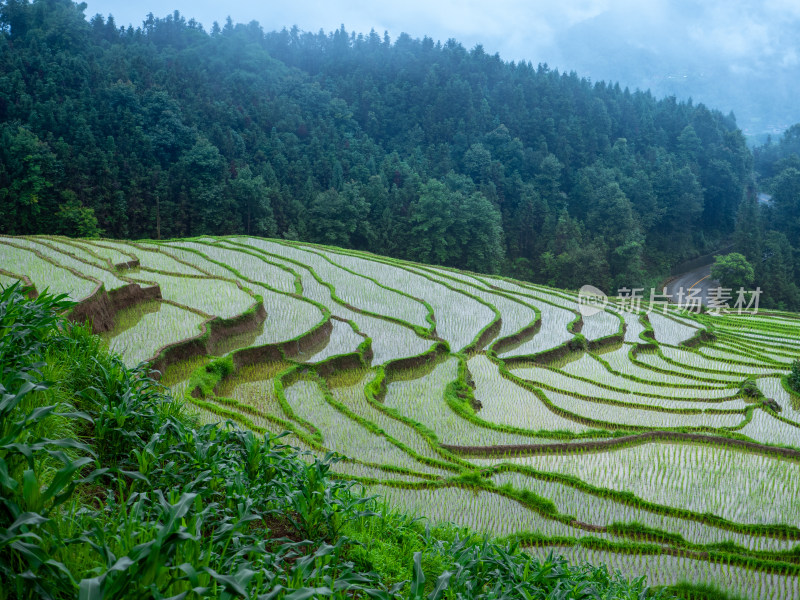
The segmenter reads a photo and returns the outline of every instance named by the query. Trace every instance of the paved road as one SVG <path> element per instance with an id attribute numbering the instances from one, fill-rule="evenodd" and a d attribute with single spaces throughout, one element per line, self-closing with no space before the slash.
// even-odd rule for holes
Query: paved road
<path id="1" fill-rule="evenodd" d="M 672 302 L 678 302 L 678 296 L 682 287 L 684 298 L 688 294 L 690 289 L 700 289 L 696 296 L 700 297 L 703 304 L 707 305 L 710 289 L 719 287 L 719 282 L 710 278 L 711 264 L 687 272 L 677 276 L 667 285 L 667 293 L 673 296 Z"/>

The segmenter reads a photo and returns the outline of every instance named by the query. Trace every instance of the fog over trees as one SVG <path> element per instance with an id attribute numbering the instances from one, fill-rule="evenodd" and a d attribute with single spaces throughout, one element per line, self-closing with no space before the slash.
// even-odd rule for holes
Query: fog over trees
<path id="1" fill-rule="evenodd" d="M 736 233 L 740 205 L 756 211 L 760 219 L 740 219 L 739 229 L 761 222 L 761 209 L 752 207 L 756 191 L 750 151 L 733 117 L 712 107 L 586 79 L 529 62 L 506 62 L 478 46 L 374 33 L 359 34 L 342 29 L 309 34 L 297 28 L 268 32 L 255 22 L 206 28 L 177 12 L 165 18 L 146 17 L 141 27 L 118 27 L 113 19 L 96 16 L 86 20 L 85 7 L 65 0 L 0 2 L 3 86 L 0 86 L 0 211 L 1 232 L 98 234 L 133 239 L 241 233 L 328 243 L 485 272 L 497 272 L 564 287 L 579 288 L 585 282 L 613 291 L 624 286 L 658 283 L 677 263 L 714 249 Z M 799 246 L 792 169 L 771 180 L 780 217 L 764 216 L 765 231 L 776 228 L 783 237 L 768 237 L 785 259 L 776 269 L 789 282 L 796 281 L 794 248 Z M 761 166 L 775 161 L 766 149 Z M 759 244 L 747 258 L 757 264 Z"/>

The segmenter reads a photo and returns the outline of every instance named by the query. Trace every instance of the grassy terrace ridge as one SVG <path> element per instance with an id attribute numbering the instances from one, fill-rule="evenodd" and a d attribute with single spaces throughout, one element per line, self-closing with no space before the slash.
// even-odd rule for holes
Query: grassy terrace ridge
<path id="1" fill-rule="evenodd" d="M 100 463 L 90 430 L 97 419 L 85 395 L 57 398 L 75 409 L 59 410 L 67 434 L 77 432 L 86 443 L 61 455 L 44 443 L 41 466 L 32 469 L 45 493 L 68 461 L 83 461 L 65 480 L 69 492 L 42 501 L 48 520 L 67 519 L 57 542 L 81 544 L 80 566 L 45 542 L 56 557 L 52 565 L 34 552 L 26 558 L 52 575 L 64 588 L 95 580 L 85 592 L 124 588 L 122 582 L 148 560 L 121 538 L 99 544 L 75 533 L 81 505 L 96 509 L 108 500 L 144 528 L 171 525 L 166 516 L 175 510 L 194 534 L 230 526 L 304 581 L 316 559 L 316 596 L 453 597 L 468 581 L 450 567 L 509 544 L 547 563 L 549 551 L 619 566 L 624 576 L 684 598 L 800 598 L 800 396 L 791 385 L 792 361 L 800 359 L 800 323 L 794 314 L 771 313 L 763 318 L 621 311 L 612 301 L 599 319 L 583 317 L 575 293 L 488 275 L 422 265 L 351 250 L 280 240 L 242 237 L 128 241 L 0 236 L 1 284 L 22 279 L 30 298 L 48 289 L 68 295 L 75 305 L 56 305 L 73 322 L 90 321 L 137 381 L 148 371 L 175 395 L 177 402 L 158 401 L 182 414 L 170 425 L 219 437 L 232 448 L 218 451 L 219 460 L 241 475 L 239 449 L 268 436 L 269 462 L 294 451 L 283 493 L 298 503 L 266 515 L 224 501 L 226 526 L 209 512 L 217 501 L 199 493 L 188 500 L 174 490 L 155 497 L 169 467 L 148 445 L 164 443 L 141 434 L 112 467 Z M 265 584 L 265 563 L 244 552 L 225 563 L 216 541 L 184 548 L 148 532 L 142 539 L 157 540 L 159 556 L 145 581 L 175 595 L 193 587 L 213 596 L 274 590 L 277 580 Z M 323 477 L 324 485 L 350 503 L 333 534 L 330 522 L 314 531 L 295 520 L 316 501 L 288 490 L 289 480 L 303 487 L 302 477 Z M 33 517 L 11 532 L 36 546 L 37 529 L 51 527 Z M 457 526 L 496 539 L 500 546 L 465 544 Z M 20 464 L 18 490 L 0 468 L 1 483 L 16 494 L 32 489 Z M 611 598 L 635 597 L 628 584 L 606 581 Z M 212 492 L 233 484 L 215 465 L 209 476 Z M 348 489 L 380 494 L 393 509 L 362 500 Z M 516 553 L 493 559 L 504 570 L 526 559 Z M 44 402 L 50 392 L 30 390 L 26 396 Z M 428 517 L 427 529 L 401 514 Z M 272 597 L 295 597 L 287 584 Z M 199 441 L 180 451 L 194 457 Z M 564 578 L 578 576 L 560 562 Z M 290 548 L 272 540 L 286 534 Z"/>

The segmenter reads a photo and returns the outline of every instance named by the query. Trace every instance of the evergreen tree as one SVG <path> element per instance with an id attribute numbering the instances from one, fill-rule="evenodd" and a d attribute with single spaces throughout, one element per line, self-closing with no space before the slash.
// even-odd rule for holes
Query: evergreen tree
<path id="1" fill-rule="evenodd" d="M 760 272 L 748 203 L 739 207 L 751 178 L 750 154 L 732 119 L 704 106 L 664 99 L 526 63 L 507 63 L 477 47 L 470 51 L 454 40 L 438 45 L 433 40 L 349 32 L 264 31 L 257 23 L 235 24 L 230 18 L 207 31 L 176 11 L 162 19 L 148 14 L 139 28 L 120 29 L 111 17 L 84 18 L 85 5 L 65 0 L 0 1 L 0 233 L 56 233 L 161 238 L 212 233 L 246 233 L 325 242 L 477 270 L 515 274 L 571 288 L 588 282 L 607 287 L 663 278 L 674 264 L 717 248 L 734 232 L 748 247 L 742 250 Z M 758 165 L 770 170 L 762 183 L 774 191 L 774 210 L 765 213 L 763 227 L 784 233 L 793 252 L 800 246 L 798 130 L 790 130 L 781 141 L 758 153 Z M 770 265 L 769 278 L 790 276 L 787 265 Z M 788 286 L 779 293 L 787 306 L 792 293 Z"/>

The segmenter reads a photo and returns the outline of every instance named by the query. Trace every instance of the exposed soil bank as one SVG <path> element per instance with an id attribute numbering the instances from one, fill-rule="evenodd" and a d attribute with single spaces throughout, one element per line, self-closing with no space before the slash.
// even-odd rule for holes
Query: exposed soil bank
<path id="1" fill-rule="evenodd" d="M 499 339 L 491 346 L 491 350 L 498 355 L 502 353 L 507 349 L 517 346 L 533 337 L 541 328 L 541 318 L 538 318 L 534 323 L 524 328 L 512 335 Z"/>
<path id="2" fill-rule="evenodd" d="M 262 302 L 257 302 L 246 311 L 240 315 L 230 319 L 224 319 L 216 317 L 205 322 L 201 325 L 201 333 L 195 337 L 168 345 L 160 349 L 150 364 L 154 376 L 158 377 L 171 364 L 199 356 L 213 354 L 217 344 L 227 338 L 257 329 L 266 318 L 267 314 Z"/>
<path id="3" fill-rule="evenodd" d="M 477 341 L 464 348 L 463 352 L 467 352 L 480 351 L 488 344 L 498 336 L 502 326 L 502 318 L 500 317 L 487 328 L 483 332 L 480 336 Z"/>
<path id="4" fill-rule="evenodd" d="M 440 356 L 447 353 L 447 348 L 445 344 L 440 342 L 424 353 L 420 355 L 395 360 L 387 362 L 384 366 L 384 370 L 388 378 L 394 372 L 405 370 L 411 370 L 423 367 L 437 361 Z"/>
<path id="5" fill-rule="evenodd" d="M 234 367 L 237 371 L 242 367 L 265 362 L 272 362 L 282 360 L 286 357 L 296 356 L 328 339 L 332 330 L 332 323 L 330 319 L 326 319 L 325 321 L 298 338 L 294 340 L 242 349 L 234 352 L 232 355 Z"/>
<path id="6" fill-rule="evenodd" d="M 27 297 L 30 299 L 36 299 L 39 295 L 39 293 L 32 281 L 28 277 L 24 275 L 19 275 L 10 271 L 0 268 L 0 274 L 2 274 L 12 278 L 18 279 L 21 281 L 24 288 L 27 288 Z"/>
<path id="7" fill-rule="evenodd" d="M 706 329 L 699 329 L 691 338 L 680 343 L 679 345 L 685 347 L 695 347 L 700 346 L 705 343 L 711 343 L 717 341 L 716 335 Z"/>
<path id="8" fill-rule="evenodd" d="M 83 300 L 70 311 L 67 319 L 79 323 L 91 323 L 93 333 L 110 331 L 114 328 L 116 312 L 141 302 L 162 298 L 160 287 L 156 286 L 143 287 L 136 283 L 130 283 L 107 293 L 103 285 L 98 286 L 90 296 Z"/>
<path id="9" fill-rule="evenodd" d="M 501 359 L 507 366 L 511 366 L 519 364 L 528 364 L 532 363 L 545 365 L 558 360 L 571 353 L 585 349 L 579 338 L 573 338 L 560 345 L 550 349 L 531 355 L 524 355 Z"/>
<path id="10" fill-rule="evenodd" d="M 593 340 L 587 340 L 587 349 L 590 351 L 595 351 L 605 347 L 624 343 L 625 331 L 627 330 L 624 328 L 622 334 L 616 334 Z"/>

